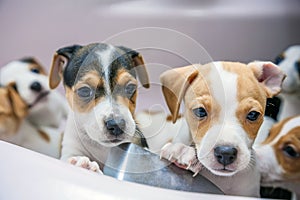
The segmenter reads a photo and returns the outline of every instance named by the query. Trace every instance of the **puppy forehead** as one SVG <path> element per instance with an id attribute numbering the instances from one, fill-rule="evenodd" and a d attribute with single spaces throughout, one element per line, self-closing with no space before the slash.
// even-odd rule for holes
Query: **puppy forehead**
<path id="1" fill-rule="evenodd" d="M 298 139 L 300 136 L 300 116 L 292 118 L 288 118 L 280 122 L 273 127 L 269 136 L 264 143 L 270 143 L 270 145 L 273 145 L 279 142 L 279 143 L 282 142 L 286 141 L 282 138 L 288 139 L 286 138 L 295 137 L 295 135 Z M 295 130 L 298 130 L 299 132 L 298 134 Z"/>
<path id="2" fill-rule="evenodd" d="M 87 73 L 92 70 L 93 71 L 97 71 L 99 75 L 105 78 L 106 82 L 110 82 L 116 78 L 118 70 L 122 68 L 126 69 L 131 72 L 133 70 L 129 70 L 133 67 L 132 61 L 129 56 L 127 56 L 125 52 L 116 47 L 112 45 L 100 43 L 101 44 L 93 44 L 85 46 L 78 50 L 75 54 L 71 59 L 64 73 L 64 80 L 67 86 L 71 87 Z"/>

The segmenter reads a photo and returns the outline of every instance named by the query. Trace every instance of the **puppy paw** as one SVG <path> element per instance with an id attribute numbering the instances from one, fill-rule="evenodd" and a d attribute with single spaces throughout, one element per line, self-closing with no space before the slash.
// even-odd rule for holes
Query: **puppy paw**
<path id="1" fill-rule="evenodd" d="M 181 143 L 168 143 L 161 149 L 160 158 L 164 158 L 175 164 L 177 166 L 184 169 L 192 171 L 194 173 L 193 177 L 197 175 L 201 170 L 202 169 L 202 165 L 201 164 L 197 158 L 195 150 L 195 148 L 188 146 L 185 145 Z"/>
<path id="2" fill-rule="evenodd" d="M 101 174 L 103 174 L 97 162 L 93 161 L 89 161 L 91 160 L 87 157 L 83 156 L 73 156 L 75 157 L 71 157 L 68 159 L 68 163 L 69 163 L 76 166 L 87 169 L 94 172 Z"/>

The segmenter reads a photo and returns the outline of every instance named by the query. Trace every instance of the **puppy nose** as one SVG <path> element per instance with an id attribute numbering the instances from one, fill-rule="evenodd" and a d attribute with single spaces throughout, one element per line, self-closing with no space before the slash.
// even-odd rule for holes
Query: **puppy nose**
<path id="1" fill-rule="evenodd" d="M 219 146 L 214 149 L 214 154 L 216 158 L 219 163 L 224 165 L 224 166 L 228 165 L 232 163 L 236 160 L 237 156 L 237 154 L 238 150 L 236 148 L 229 146 Z"/>
<path id="2" fill-rule="evenodd" d="M 36 81 L 34 82 L 30 85 L 30 89 L 36 92 L 40 92 L 42 89 L 42 87 L 40 83 Z"/>
<path id="3" fill-rule="evenodd" d="M 109 119 L 105 121 L 105 124 L 107 129 L 110 133 L 111 134 L 115 136 L 121 135 L 124 131 L 123 131 L 125 127 L 125 120 L 123 119 Z"/>

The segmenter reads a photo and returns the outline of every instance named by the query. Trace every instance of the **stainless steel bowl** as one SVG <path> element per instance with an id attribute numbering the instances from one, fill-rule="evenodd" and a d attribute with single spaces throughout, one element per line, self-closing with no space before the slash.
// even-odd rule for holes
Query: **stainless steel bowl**
<path id="1" fill-rule="evenodd" d="M 195 177 L 192 177 L 193 173 L 186 170 L 181 169 L 164 159 L 160 159 L 158 155 L 152 153 L 136 145 L 132 144 L 122 144 L 122 145 L 112 148 L 108 156 L 104 169 L 104 174 L 114 177 L 120 180 L 122 180 L 139 183 L 147 185 L 170 189 L 185 191 L 207 193 L 219 194 L 223 194 L 221 190 L 208 180 L 199 174 Z"/>

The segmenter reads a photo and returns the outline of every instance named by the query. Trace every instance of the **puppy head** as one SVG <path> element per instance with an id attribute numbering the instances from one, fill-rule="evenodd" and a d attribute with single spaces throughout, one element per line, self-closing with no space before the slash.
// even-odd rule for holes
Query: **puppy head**
<path id="1" fill-rule="evenodd" d="M 9 85 L 10 86 L 4 87 L 0 87 L 0 100 L 1 98 L 0 105 L 0 139 L 1 139 L 5 140 L 16 133 L 18 129 L 22 119 L 26 116 L 27 112 L 27 107 L 19 95 L 15 90 L 14 88 Z"/>
<path id="2" fill-rule="evenodd" d="M 133 137 L 136 132 L 136 125 L 133 117 L 136 105 L 137 89 L 138 86 L 137 77 L 145 88 L 149 87 L 149 82 L 147 73 L 142 56 L 137 52 L 125 47 L 118 47 L 101 43 L 84 46 L 76 45 L 59 49 L 54 56 L 50 75 L 49 84 L 51 88 L 55 88 L 59 83 L 63 79 L 67 99 L 76 116 L 77 122 L 76 122 L 80 132 L 87 135 L 96 142 L 110 146 L 118 145 L 123 142 L 134 140 L 138 138 Z"/>
<path id="3" fill-rule="evenodd" d="M 265 185 L 266 183 L 287 182 L 293 182 L 300 181 L 300 116 L 285 119 L 279 122 L 273 126 L 270 130 L 269 135 L 263 143 L 255 149 L 257 155 L 259 167 L 262 175 L 262 181 Z"/>
<path id="4" fill-rule="evenodd" d="M 275 63 L 287 74 L 287 78 L 284 81 L 282 86 L 283 92 L 288 92 L 292 93 L 296 92 L 300 90 L 300 45 L 294 45 L 285 50 L 285 51 L 276 58 Z"/>
<path id="5" fill-rule="evenodd" d="M 285 75 L 272 63 L 261 62 L 251 63 L 247 65 L 239 63 L 225 62 L 216 62 L 201 66 L 197 65 L 174 69 L 167 71 L 161 75 L 162 89 L 168 106 L 173 117 L 173 122 L 176 121 L 181 100 L 183 99 L 185 104 L 185 116 L 189 125 L 190 130 L 197 149 L 197 155 L 200 162 L 214 174 L 224 176 L 230 176 L 246 168 L 249 164 L 251 159 L 252 153 L 251 147 L 263 120 L 264 110 L 267 97 L 271 97 L 279 92 L 281 83 Z"/>
<path id="6" fill-rule="evenodd" d="M 14 87 L 24 101 L 30 109 L 29 112 L 32 113 L 37 112 L 44 106 L 47 101 L 47 97 L 50 91 L 48 84 L 48 78 L 42 66 L 33 58 L 24 58 L 19 60 L 11 62 L 4 66 L 1 70 L 0 76 L 1 84 L 6 85 L 14 82 Z"/>

